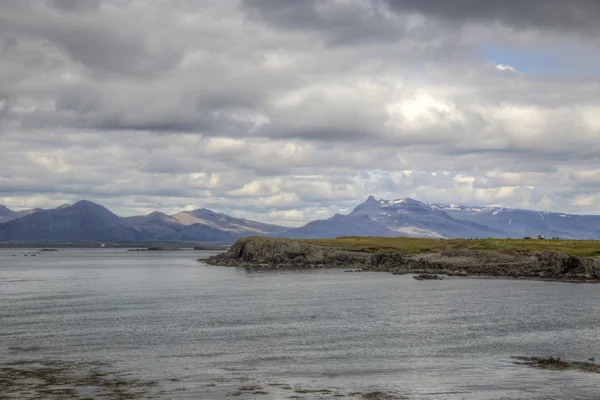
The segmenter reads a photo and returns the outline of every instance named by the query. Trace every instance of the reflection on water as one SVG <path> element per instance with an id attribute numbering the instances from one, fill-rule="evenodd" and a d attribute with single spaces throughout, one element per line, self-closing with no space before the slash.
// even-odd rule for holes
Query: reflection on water
<path id="1" fill-rule="evenodd" d="M 128 252 L 120 249 L 74 250 L 40 253 L 35 257 L 23 257 L 24 250 L 1 249 L 0 254 L 0 358 L 6 362 L 33 359 L 106 363 L 139 379 L 154 380 L 167 387 L 176 383 L 178 389 L 167 396 L 182 399 L 227 397 L 277 399 L 295 395 L 307 398 L 326 398 L 338 394 L 381 391 L 413 399 L 600 399 L 600 376 L 573 371 L 555 372 L 534 369 L 512 363 L 511 356 L 555 356 L 571 360 L 600 359 L 600 285 L 501 280 L 477 280 L 450 278 L 440 281 L 416 281 L 410 277 L 368 272 L 355 274 L 337 270 L 250 272 L 240 269 L 207 266 L 194 260 L 215 252 L 187 251 L 158 253 Z"/>

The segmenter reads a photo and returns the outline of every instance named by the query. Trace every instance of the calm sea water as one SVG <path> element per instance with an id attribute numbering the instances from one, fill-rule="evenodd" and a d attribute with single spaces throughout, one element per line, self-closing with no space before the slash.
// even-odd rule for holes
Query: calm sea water
<path id="1" fill-rule="evenodd" d="M 571 360 L 600 359 L 600 285 L 504 280 L 446 279 L 442 281 L 417 281 L 408 276 L 395 276 L 384 273 L 346 273 L 339 270 L 251 272 L 241 269 L 208 266 L 195 260 L 211 252 L 129 252 L 121 249 L 67 250 L 23 257 L 24 250 L 0 249 L 0 358 L 4 360 L 43 359 L 106 361 L 141 378 L 171 380 L 184 389 L 167 397 L 185 399 L 225 397 L 244 383 L 258 384 L 265 388 L 267 395 L 242 395 L 238 398 L 281 399 L 295 394 L 271 383 L 314 389 L 334 388 L 343 392 L 389 391 L 417 399 L 600 399 L 600 375 L 577 372 L 551 372 L 513 364 L 510 356 L 558 356 Z"/>

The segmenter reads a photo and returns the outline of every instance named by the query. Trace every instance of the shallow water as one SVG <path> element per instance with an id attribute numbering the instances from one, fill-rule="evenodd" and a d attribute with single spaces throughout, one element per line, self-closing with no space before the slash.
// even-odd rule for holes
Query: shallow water
<path id="1" fill-rule="evenodd" d="M 243 391 L 238 398 L 281 399 L 295 394 L 309 399 L 317 394 L 298 394 L 280 385 L 306 389 L 329 389 L 340 393 L 380 391 L 404 395 L 411 399 L 600 399 L 600 375 L 572 371 L 552 372 L 513 364 L 511 356 L 556 356 L 571 360 L 600 359 L 600 285 L 527 281 L 448 278 L 442 281 L 417 281 L 409 277 L 374 272 L 348 273 L 338 270 L 249 272 L 243 269 L 207 266 L 195 260 L 216 252 L 192 251 L 170 252 L 131 252 L 121 249 L 73 249 L 27 256 L 32 250 L 0 249 L 0 356 L 1 360 L 48 359 L 106 362 L 141 379 L 158 380 L 163 387 L 176 390 L 166 398 L 185 399 L 226 397 L 245 385 L 260 385 L 266 396 Z"/>

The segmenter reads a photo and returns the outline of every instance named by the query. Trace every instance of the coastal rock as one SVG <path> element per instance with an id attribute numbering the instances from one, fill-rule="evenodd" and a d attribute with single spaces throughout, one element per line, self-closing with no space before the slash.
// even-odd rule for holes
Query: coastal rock
<path id="1" fill-rule="evenodd" d="M 273 268 L 327 268 L 344 266 L 345 267 L 367 264 L 371 255 L 360 252 L 354 252 L 330 249 L 292 240 L 274 239 L 255 237 L 249 237 L 237 240 L 228 252 L 209 258 L 208 262 L 217 265 L 237 266 L 242 263 L 259 265 L 267 264 Z"/>
<path id="2" fill-rule="evenodd" d="M 536 255 L 537 259 L 537 267 L 550 276 L 562 276 L 574 278 L 589 279 L 600 279 L 600 267 L 596 260 L 573 256 L 551 251 L 544 251 Z"/>

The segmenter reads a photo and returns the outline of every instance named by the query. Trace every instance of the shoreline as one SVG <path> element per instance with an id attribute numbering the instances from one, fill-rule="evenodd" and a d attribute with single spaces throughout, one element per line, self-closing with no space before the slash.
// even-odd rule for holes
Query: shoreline
<path id="1" fill-rule="evenodd" d="M 395 275 L 416 274 L 431 274 L 482 279 L 510 279 L 573 283 L 600 283 L 600 260 L 594 258 L 575 256 L 551 250 L 537 251 L 488 250 L 463 248 L 444 249 L 440 251 L 425 250 L 420 252 L 395 251 L 373 252 L 350 250 L 296 240 L 249 237 L 238 240 L 227 252 L 204 259 L 197 260 L 211 265 L 250 268 L 254 270 L 317 269 L 343 268 L 347 270 L 379 272 L 387 272 Z M 405 238 L 397 238 L 401 242 Z"/>

